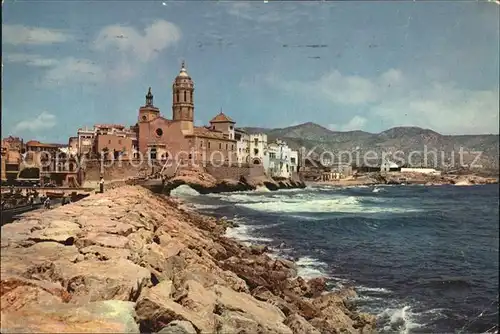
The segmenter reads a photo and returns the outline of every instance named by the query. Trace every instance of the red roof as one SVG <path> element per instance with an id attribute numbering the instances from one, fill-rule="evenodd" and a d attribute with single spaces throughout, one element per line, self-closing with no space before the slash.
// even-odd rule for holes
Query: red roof
<path id="1" fill-rule="evenodd" d="M 64 147 L 67 145 L 62 144 L 58 144 L 42 143 L 38 141 L 34 140 L 31 140 L 26 143 L 27 148 L 28 147 L 46 147 L 55 148 Z"/>
<path id="2" fill-rule="evenodd" d="M 210 122 L 211 123 L 235 123 L 232 119 L 227 116 L 222 112 L 221 112 L 213 118 Z"/>

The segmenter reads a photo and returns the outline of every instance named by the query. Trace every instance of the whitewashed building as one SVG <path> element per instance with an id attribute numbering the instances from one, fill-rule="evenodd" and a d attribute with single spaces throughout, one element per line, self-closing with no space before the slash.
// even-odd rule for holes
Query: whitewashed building
<path id="1" fill-rule="evenodd" d="M 237 151 L 238 163 L 247 163 L 255 165 L 263 165 L 265 170 L 267 170 L 269 163 L 269 157 L 267 153 L 267 135 L 262 133 L 258 134 L 248 134 L 244 131 L 240 129 L 235 129 L 235 138 L 237 141 L 236 145 Z"/>
<path id="2" fill-rule="evenodd" d="M 249 145 L 249 140 L 250 136 L 244 131 L 240 129 L 236 129 L 235 132 L 235 140 L 237 140 L 236 145 L 237 156 L 238 162 L 239 164 L 248 163 L 249 159 L 249 154 L 250 150 Z"/>
<path id="3" fill-rule="evenodd" d="M 272 177 L 281 178 L 290 178 L 294 172 L 298 172 L 298 152 L 291 149 L 285 142 L 280 140 L 275 140 L 277 141 L 268 145 L 269 160 L 268 175 Z"/>
<path id="4" fill-rule="evenodd" d="M 262 164 L 266 170 L 268 167 L 269 160 L 268 155 L 268 150 L 267 135 L 262 133 L 260 134 L 251 134 L 249 137 L 249 163 L 256 165 Z"/>
<path id="5" fill-rule="evenodd" d="M 439 171 L 433 168 L 401 168 L 401 172 L 404 173 L 416 173 L 432 175 L 441 175 L 441 171 Z"/>
<path id="6" fill-rule="evenodd" d="M 388 161 L 384 161 L 381 165 L 380 171 L 383 172 L 399 171 L 400 168 L 399 167 L 396 163 L 386 160 Z"/>

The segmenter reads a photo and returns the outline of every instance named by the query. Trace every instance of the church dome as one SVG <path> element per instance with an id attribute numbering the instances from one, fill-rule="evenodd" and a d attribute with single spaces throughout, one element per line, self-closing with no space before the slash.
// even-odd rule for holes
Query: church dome
<path id="1" fill-rule="evenodd" d="M 186 79 L 191 80 L 191 78 L 187 72 L 186 68 L 185 67 L 185 63 L 183 60 L 180 71 L 177 77 L 176 76 L 176 81 L 180 80 L 185 81 L 182 79 Z"/>

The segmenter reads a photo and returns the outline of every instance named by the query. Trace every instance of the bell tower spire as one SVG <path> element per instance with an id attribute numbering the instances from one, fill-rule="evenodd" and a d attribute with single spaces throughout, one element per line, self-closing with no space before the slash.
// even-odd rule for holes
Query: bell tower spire
<path id="1" fill-rule="evenodd" d="M 193 96 L 194 88 L 194 84 L 185 67 L 185 62 L 182 60 L 180 72 L 175 79 L 172 88 L 172 106 L 173 120 L 181 122 L 181 129 L 184 134 L 193 134 L 194 103 Z"/>
<path id="2" fill-rule="evenodd" d="M 153 106 L 153 95 L 151 91 L 151 87 L 149 87 L 146 97 L 146 102 L 145 106 Z"/>
<path id="3" fill-rule="evenodd" d="M 153 95 L 151 89 L 151 87 L 149 87 L 148 91 L 145 97 L 145 105 L 140 107 L 139 110 L 139 117 L 138 121 L 141 122 L 148 122 L 160 116 L 160 112 L 158 108 L 156 108 L 153 104 Z"/>

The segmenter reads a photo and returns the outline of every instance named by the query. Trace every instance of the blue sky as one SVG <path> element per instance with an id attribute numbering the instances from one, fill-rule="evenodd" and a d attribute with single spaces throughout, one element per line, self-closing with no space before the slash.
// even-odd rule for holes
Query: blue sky
<path id="1" fill-rule="evenodd" d="M 334 130 L 360 130 L 379 132 L 394 126 L 412 125 L 432 129 L 444 134 L 498 133 L 499 99 L 499 6 L 497 2 L 391 2 L 287 2 L 145 1 L 30 1 L 5 1 L 3 8 L 2 47 L 3 70 L 2 133 L 53 142 L 65 142 L 79 127 L 99 123 L 134 124 L 148 87 L 152 87 L 155 104 L 167 118 L 171 118 L 171 86 L 183 58 L 195 83 L 195 120 L 198 125 L 206 124 L 221 108 L 241 126 L 284 127 L 312 121 Z"/>

